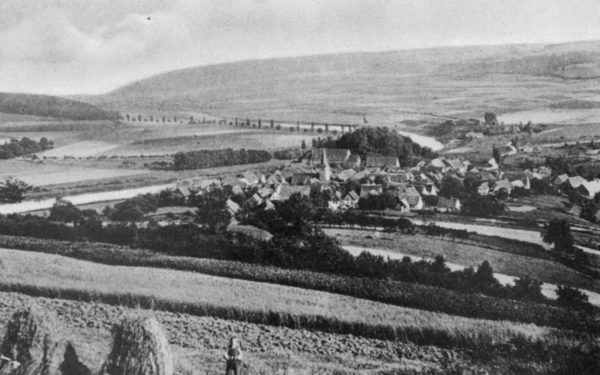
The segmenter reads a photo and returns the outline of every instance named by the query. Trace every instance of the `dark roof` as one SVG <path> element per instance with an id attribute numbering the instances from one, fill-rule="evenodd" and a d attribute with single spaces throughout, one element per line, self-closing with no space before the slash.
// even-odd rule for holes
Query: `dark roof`
<path id="1" fill-rule="evenodd" d="M 399 194 L 398 196 L 399 200 L 405 200 L 409 203 L 411 208 L 416 206 L 419 202 L 421 198 L 420 195 L 416 195 Z"/>
<path id="2" fill-rule="evenodd" d="M 312 150 L 311 161 L 320 163 L 323 157 L 323 151 L 325 150 L 328 162 L 331 163 L 343 163 L 347 161 L 350 156 L 350 150 L 346 149 L 328 149 L 316 148 Z"/>
<path id="3" fill-rule="evenodd" d="M 395 166 L 399 167 L 400 166 L 399 161 L 397 157 L 392 157 L 372 156 L 367 156 L 366 161 L 366 166 L 369 167 L 378 167 L 391 166 Z"/>
<path id="4" fill-rule="evenodd" d="M 447 199 L 449 198 L 439 197 L 438 200 L 437 207 L 442 208 L 455 208 L 457 203 L 460 203 L 458 199 L 457 198 Z"/>

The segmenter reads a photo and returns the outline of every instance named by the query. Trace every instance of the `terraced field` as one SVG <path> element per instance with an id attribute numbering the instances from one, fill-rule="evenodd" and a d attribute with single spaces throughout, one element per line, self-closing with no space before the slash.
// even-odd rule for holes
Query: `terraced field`
<path id="1" fill-rule="evenodd" d="M 154 313 L 165 329 L 174 354 L 175 374 L 200 375 L 222 373 L 224 364 L 222 358 L 229 337 L 234 334 L 241 338 L 245 353 L 248 374 L 274 374 L 280 369 L 311 371 L 320 374 L 347 373 L 377 374 L 383 371 L 396 371 L 438 369 L 450 360 L 463 363 L 469 361 L 461 353 L 437 348 L 356 337 L 348 335 L 339 335 L 230 321 L 208 317 L 199 317 L 183 314 L 155 311 Z M 0 292 L 0 334 L 2 334 L 11 315 L 19 308 L 35 304 L 47 311 L 55 312 L 67 328 L 65 335 L 73 340 L 76 351 L 83 363 L 96 374 L 110 348 L 110 328 L 125 314 L 135 314 L 141 311 L 106 304 L 31 297 L 21 294 Z"/>
<path id="2" fill-rule="evenodd" d="M 126 301 L 150 297 L 157 305 L 163 303 L 167 306 L 179 306 L 183 308 L 199 309 L 203 306 L 212 306 L 247 317 L 266 312 L 286 313 L 292 316 L 311 316 L 315 319 L 331 319 L 356 325 L 392 327 L 401 335 L 408 337 L 429 336 L 436 341 L 442 337 L 471 345 L 492 345 L 518 338 L 523 340 L 555 342 L 566 338 L 558 330 L 527 324 L 471 319 L 399 307 L 333 294 L 277 285 L 237 280 L 179 271 L 133 267 L 105 266 L 53 255 L 2 249 L 0 254 L 3 287 L 8 288 L 13 284 L 32 291 L 40 290 L 53 291 L 58 295 L 101 296 L 117 301 Z"/>

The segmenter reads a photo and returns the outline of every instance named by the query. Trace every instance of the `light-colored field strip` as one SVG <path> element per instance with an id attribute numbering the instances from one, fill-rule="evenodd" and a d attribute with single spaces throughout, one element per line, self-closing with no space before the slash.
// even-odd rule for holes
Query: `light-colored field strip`
<path id="1" fill-rule="evenodd" d="M 147 173 L 147 171 L 142 170 L 98 169 L 76 169 L 63 172 L 40 173 L 28 175 L 19 175 L 18 178 L 27 183 L 34 186 L 43 186 L 69 183 L 102 179 L 141 174 Z M 9 176 L 7 175 L 0 175 L 0 178 Z"/>
<path id="2" fill-rule="evenodd" d="M 437 330 L 447 332 L 454 336 L 475 338 L 479 340 L 509 340 L 517 335 L 535 339 L 542 339 L 556 331 L 552 329 L 528 324 L 467 318 L 401 307 L 335 294 L 279 285 L 218 277 L 182 271 L 137 267 L 109 266 L 77 260 L 56 255 L 5 249 L 0 249 L 0 259 L 2 263 L 2 283 L 16 283 L 58 290 L 73 289 L 92 293 L 131 294 L 180 303 L 199 304 L 208 304 L 221 307 L 300 314 L 318 315 L 337 318 L 344 321 L 386 325 L 402 328 L 419 328 L 425 330 Z"/>
<path id="3" fill-rule="evenodd" d="M 434 221 L 435 224 L 443 228 L 463 230 L 463 229 L 483 235 L 488 236 L 495 236 L 532 243 L 543 246 L 546 249 L 551 249 L 553 245 L 543 242 L 542 237 L 539 231 L 525 230 L 521 229 L 507 228 L 496 226 L 477 225 L 471 224 L 452 223 L 448 222 Z M 591 253 L 596 255 L 600 255 L 600 251 L 577 245 L 580 248 L 586 252 Z M 426 225 L 427 223 L 421 220 L 413 220 L 413 223 L 419 225 Z"/>
<path id="4" fill-rule="evenodd" d="M 401 260 L 405 257 L 409 257 L 414 261 L 418 261 L 422 259 L 432 261 L 434 260 L 430 258 L 413 256 L 397 252 L 394 252 L 386 250 L 362 247 L 348 245 L 342 247 L 356 257 L 365 251 L 375 255 L 397 260 Z M 542 283 L 542 294 L 549 298 L 554 299 L 558 297 L 556 293 L 557 287 L 556 285 L 547 283 Z M 494 273 L 494 277 L 501 283 L 505 285 L 514 285 L 518 277 L 516 277 L 499 273 Z M 585 290 L 580 290 L 588 296 L 589 302 L 600 307 L 600 294 Z M 446 266 L 453 271 L 459 271 L 468 267 L 453 263 L 446 263 Z"/>
<path id="5" fill-rule="evenodd" d="M 156 194 L 163 190 L 176 188 L 176 184 L 164 184 L 145 187 L 121 190 L 78 195 L 62 198 L 76 205 L 81 205 L 100 202 L 107 202 L 132 198 L 140 194 Z M 25 212 L 50 209 L 56 201 L 56 199 L 49 199 L 40 201 L 25 201 L 20 203 L 0 205 L 0 214 L 22 213 Z"/>
<path id="6" fill-rule="evenodd" d="M 118 144 L 96 141 L 83 141 L 38 153 L 38 157 L 62 157 L 66 156 L 79 157 L 85 157 L 97 155 L 111 150 L 121 146 Z"/>

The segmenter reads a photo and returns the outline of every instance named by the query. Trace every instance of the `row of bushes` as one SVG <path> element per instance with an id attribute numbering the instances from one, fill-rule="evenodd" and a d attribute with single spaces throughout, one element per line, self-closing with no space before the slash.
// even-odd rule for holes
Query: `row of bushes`
<path id="1" fill-rule="evenodd" d="M 335 274 L 345 276 L 392 280 L 423 284 L 466 293 L 480 293 L 498 298 L 519 299 L 530 301 L 548 302 L 542 295 L 539 283 L 527 283 L 513 287 L 501 285 L 494 276 L 492 267 L 485 261 L 476 271 L 471 268 L 453 272 L 446 266 L 443 257 L 437 257 L 435 262 L 411 262 L 409 257 L 403 260 L 386 260 L 382 257 L 374 256 L 366 252 L 356 257 L 340 247 L 336 239 L 329 237 L 317 229 L 302 236 L 276 235 L 270 242 L 243 236 L 230 236 L 219 232 L 211 233 L 201 230 L 195 224 L 138 227 L 134 224 L 113 223 L 106 225 L 94 217 L 84 219 L 74 225 L 68 225 L 33 216 L 11 215 L 0 219 L 0 234 L 74 241 L 106 242 L 119 245 L 150 249 L 168 254 L 210 258 L 218 258 L 286 268 Z"/>
<path id="2" fill-rule="evenodd" d="M 46 138 L 42 137 L 39 142 L 37 142 L 27 137 L 24 137 L 20 140 L 14 139 L 0 146 L 0 159 L 9 159 L 34 153 L 46 150 L 53 148 L 53 143 Z"/>
<path id="3" fill-rule="evenodd" d="M 262 150 L 248 150 L 242 149 L 238 150 L 228 149 L 219 149 L 217 150 L 202 150 L 186 152 L 180 152 L 174 155 L 173 162 L 173 168 L 178 171 L 225 166 L 266 162 L 272 160 L 272 153 Z"/>
<path id="4" fill-rule="evenodd" d="M 37 239 L 7 236 L 0 236 L 0 247 L 62 255 L 82 260 L 112 265 L 163 268 L 195 272 L 217 276 L 284 285 L 345 295 L 401 306 L 473 318 L 493 320 L 505 320 L 594 333 L 598 333 L 600 328 L 594 320 L 584 313 L 551 306 L 490 298 L 475 294 L 462 294 L 434 287 L 396 281 L 339 276 L 307 271 L 290 270 L 274 267 L 220 260 L 168 256 L 144 250 L 134 250 L 113 245 L 41 240 Z"/>

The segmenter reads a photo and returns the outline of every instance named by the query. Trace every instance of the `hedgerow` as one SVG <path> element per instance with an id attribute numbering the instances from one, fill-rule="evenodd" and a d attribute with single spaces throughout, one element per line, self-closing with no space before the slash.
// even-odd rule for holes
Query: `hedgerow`
<path id="1" fill-rule="evenodd" d="M 20 237 L 0 236 L 0 246 L 9 248 L 62 255 L 83 260 L 112 265 L 163 268 L 195 272 L 217 276 L 284 285 L 333 293 L 406 307 L 467 317 L 494 320 L 505 320 L 593 333 L 600 332 L 598 323 L 594 321 L 594 317 L 581 311 L 576 311 L 545 305 L 485 297 L 477 294 L 458 293 L 439 288 L 398 281 L 339 276 L 314 272 L 294 270 L 230 261 L 169 256 L 143 250 L 134 250 L 114 245 L 41 240 Z"/>

